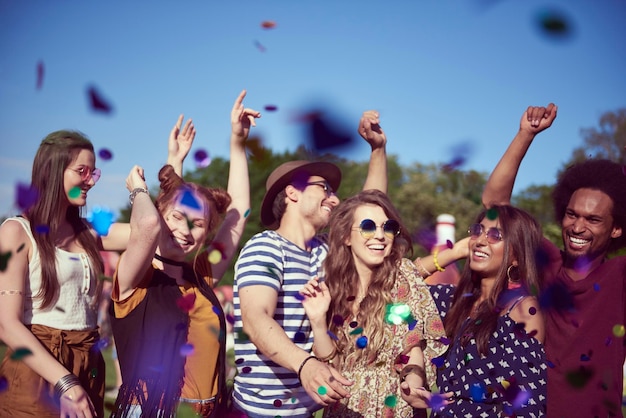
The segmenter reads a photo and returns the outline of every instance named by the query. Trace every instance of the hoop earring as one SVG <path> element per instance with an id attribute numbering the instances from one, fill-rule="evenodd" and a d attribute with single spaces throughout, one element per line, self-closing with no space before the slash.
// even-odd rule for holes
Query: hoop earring
<path id="1" fill-rule="evenodd" d="M 520 287 L 521 287 L 521 281 L 519 275 L 519 271 L 516 265 L 512 265 L 507 268 L 507 272 L 506 272 L 508 280 L 508 289 L 516 289 Z M 513 274 L 513 278 L 511 275 L 511 270 L 515 267 L 516 269 Z"/>

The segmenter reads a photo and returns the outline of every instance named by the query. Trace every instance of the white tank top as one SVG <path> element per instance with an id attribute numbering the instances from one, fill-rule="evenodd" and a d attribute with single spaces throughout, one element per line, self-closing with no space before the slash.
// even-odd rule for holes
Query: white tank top
<path id="1" fill-rule="evenodd" d="M 15 221 L 20 223 L 31 241 L 32 253 L 25 279 L 26 281 L 24 299 L 23 321 L 24 325 L 38 324 L 64 330 L 75 330 L 79 331 L 97 328 L 97 306 L 93 306 L 97 287 L 97 279 L 89 257 L 86 253 L 71 253 L 58 248 L 55 249 L 57 278 L 60 286 L 59 296 L 54 306 L 46 309 L 41 309 L 41 301 L 32 297 L 38 293 L 41 286 L 41 262 L 37 246 L 30 229 L 29 223 L 26 219 L 19 217 L 12 217 L 4 222 Z"/>

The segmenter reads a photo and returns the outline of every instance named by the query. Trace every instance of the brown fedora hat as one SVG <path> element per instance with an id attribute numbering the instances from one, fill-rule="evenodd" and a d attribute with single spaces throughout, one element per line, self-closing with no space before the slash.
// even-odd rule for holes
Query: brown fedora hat
<path id="1" fill-rule="evenodd" d="M 335 192 L 339 187 L 342 175 L 341 171 L 336 165 L 328 162 L 317 162 L 301 160 L 297 160 L 284 163 L 277 167 L 268 177 L 266 183 L 266 191 L 261 208 L 261 223 L 267 227 L 270 227 L 275 224 L 277 220 L 274 215 L 272 210 L 274 201 L 279 192 L 295 180 L 305 178 L 307 179 L 312 176 L 319 176 L 324 178 Z"/>

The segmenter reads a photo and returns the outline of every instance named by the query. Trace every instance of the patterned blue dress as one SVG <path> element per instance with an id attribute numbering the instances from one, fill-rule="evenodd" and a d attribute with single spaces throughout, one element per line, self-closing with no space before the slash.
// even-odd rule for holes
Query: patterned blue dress
<path id="1" fill-rule="evenodd" d="M 437 385 L 441 393 L 454 392 L 454 403 L 438 408 L 437 401 L 438 397 L 434 397 L 432 417 L 482 418 L 493 417 L 543 417 L 546 409 L 547 371 L 543 344 L 526 333 L 522 324 L 518 324 L 509 317 L 510 308 L 505 314 L 499 317 L 496 328 L 488 344 L 488 354 L 485 358 L 479 354 L 475 339 L 472 336 L 467 344 L 461 344 L 464 329 L 471 319 L 466 320 L 461 331 L 453 340 L 446 354 L 435 360 L 437 368 Z M 430 286 L 431 292 L 443 319 L 450 306 L 455 288 L 449 285 Z"/>

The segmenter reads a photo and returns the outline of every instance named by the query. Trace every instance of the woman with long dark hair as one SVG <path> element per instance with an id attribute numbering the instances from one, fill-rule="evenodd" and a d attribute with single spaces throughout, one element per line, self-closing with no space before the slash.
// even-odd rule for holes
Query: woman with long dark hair
<path id="1" fill-rule="evenodd" d="M 435 361 L 438 365 L 437 384 L 441 391 L 454 393 L 454 403 L 441 403 L 430 399 L 434 417 L 482 416 L 487 417 L 515 416 L 520 417 L 538 417 L 545 413 L 547 371 L 543 344 L 544 338 L 544 323 L 538 300 L 540 280 L 537 262 L 542 259 L 539 251 L 542 234 L 540 225 L 530 214 L 511 206 L 495 206 L 480 214 L 470 228 L 469 253 L 457 287 L 441 285 L 432 287 L 431 291 L 439 307 L 451 344 L 445 356 Z"/>

